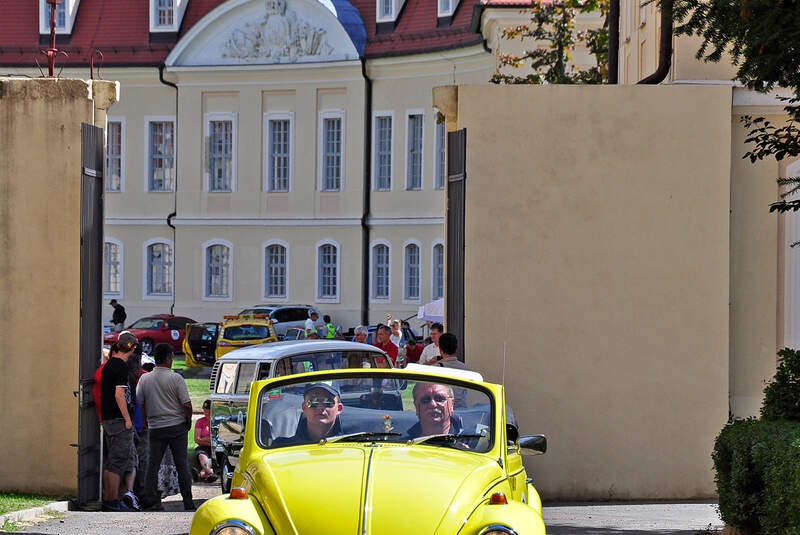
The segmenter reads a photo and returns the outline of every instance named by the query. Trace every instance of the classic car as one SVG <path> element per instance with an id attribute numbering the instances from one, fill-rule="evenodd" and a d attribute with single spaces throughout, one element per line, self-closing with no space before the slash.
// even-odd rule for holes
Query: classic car
<path id="1" fill-rule="evenodd" d="M 276 534 L 386 535 L 398 533 L 464 535 L 545 535 L 540 499 L 523 466 L 522 453 L 545 453 L 547 439 L 542 435 L 520 437 L 512 416 L 505 404 L 503 386 L 482 381 L 480 374 L 463 370 L 414 365 L 404 369 L 349 369 L 311 372 L 252 382 L 238 466 L 233 474 L 232 491 L 204 502 L 193 517 L 190 535 L 261 535 Z"/>
<path id="2" fill-rule="evenodd" d="M 130 331 L 139 339 L 143 353 L 150 354 L 157 343 L 169 343 L 175 352 L 182 352 L 186 324 L 196 322 L 191 318 L 166 314 L 156 314 L 139 319 L 124 329 Z M 109 346 L 117 340 L 120 332 L 109 332 L 104 335 L 103 341 L 104 345 Z"/>
<path id="3" fill-rule="evenodd" d="M 384 352 L 374 346 L 337 340 L 286 341 L 259 345 L 235 350 L 221 357 L 213 367 L 210 378 L 211 419 L 210 423 L 211 445 L 219 470 L 220 482 L 223 493 L 230 492 L 231 476 L 238 463 L 239 455 L 244 443 L 244 423 L 248 405 L 250 388 L 253 381 L 315 371 L 345 368 L 369 368 L 390 367 L 391 363 Z M 368 393 L 362 389 L 362 394 Z"/>
<path id="4" fill-rule="evenodd" d="M 286 339 L 287 330 L 293 328 L 303 329 L 305 325 L 306 320 L 310 318 L 310 314 L 313 310 L 318 316 L 314 326 L 320 331 L 324 326 L 323 316 L 319 309 L 315 306 L 303 304 L 261 304 L 249 307 L 239 312 L 239 316 L 245 317 L 255 315 L 266 315 L 273 321 L 274 327 L 280 340 Z"/>
<path id="5" fill-rule="evenodd" d="M 186 326 L 186 335 L 183 342 L 183 350 L 187 366 L 211 366 L 218 358 L 235 349 L 264 343 L 277 341 L 277 336 L 270 320 L 265 316 L 252 315 L 247 317 L 231 316 L 224 316 L 223 323 L 193 323 Z"/>

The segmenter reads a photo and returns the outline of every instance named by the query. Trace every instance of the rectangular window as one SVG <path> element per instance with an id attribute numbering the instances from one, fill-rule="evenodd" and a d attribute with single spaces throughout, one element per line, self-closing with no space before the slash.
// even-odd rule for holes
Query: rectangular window
<path id="1" fill-rule="evenodd" d="M 441 299 L 444 295 L 444 246 L 441 244 L 436 244 L 433 249 L 433 274 L 432 295 L 432 299 Z"/>
<path id="2" fill-rule="evenodd" d="M 150 121 L 149 126 L 149 150 L 148 191 L 157 192 L 168 192 L 174 189 L 175 172 L 174 143 L 174 121 Z"/>
<path id="3" fill-rule="evenodd" d="M 174 5 L 173 0 L 157 0 L 157 25 L 162 26 L 172 26 L 174 23 Z"/>
<path id="4" fill-rule="evenodd" d="M 375 123 L 375 152 L 374 156 L 375 176 L 375 189 L 382 190 L 391 190 L 392 152 L 392 116 L 377 116 Z"/>
<path id="5" fill-rule="evenodd" d="M 450 7 L 450 0 L 439 0 L 439 13 L 440 15 L 444 15 L 449 14 L 451 10 Z"/>
<path id="6" fill-rule="evenodd" d="M 120 246 L 115 243 L 105 241 L 103 249 L 103 263 L 104 271 L 103 275 L 104 283 L 104 294 L 109 295 L 119 295 L 121 287 L 120 280 Z"/>
<path id="7" fill-rule="evenodd" d="M 226 298 L 230 296 L 229 286 L 230 252 L 229 248 L 223 245 L 211 245 L 206 250 L 206 297 Z"/>
<path id="8" fill-rule="evenodd" d="M 405 247 L 405 299 L 412 300 L 418 300 L 420 297 L 419 285 L 420 287 L 420 261 L 419 246 L 412 244 Z"/>
<path id="9" fill-rule="evenodd" d="M 208 162 L 209 176 L 209 192 L 232 192 L 233 166 L 233 120 L 212 120 L 208 122 L 209 140 L 209 158 Z"/>
<path id="10" fill-rule="evenodd" d="M 106 191 L 113 192 L 120 192 L 122 183 L 123 147 L 123 130 L 121 121 L 113 121 L 109 120 L 107 124 L 107 168 Z"/>
<path id="11" fill-rule="evenodd" d="M 327 191 L 338 191 L 341 187 L 342 163 L 342 118 L 338 117 L 323 118 L 323 160 L 322 167 L 323 171 L 322 182 L 322 190 Z"/>
<path id="12" fill-rule="evenodd" d="M 286 248 L 280 245 L 271 245 L 266 248 L 265 256 L 266 270 L 266 276 L 265 285 L 267 297 L 286 297 Z"/>
<path id="13" fill-rule="evenodd" d="M 279 120 L 268 120 L 268 187 L 269 191 L 289 191 L 290 151 L 290 119 L 281 119 Z"/>
<path id="14" fill-rule="evenodd" d="M 156 243 L 147 247 L 148 264 L 147 281 L 147 294 L 155 296 L 167 296 L 172 295 L 172 249 L 167 243 Z"/>
<path id="15" fill-rule="evenodd" d="M 66 0 L 62 0 L 60 4 L 56 4 L 55 21 L 55 25 L 56 29 L 62 29 L 66 28 Z M 44 1 L 45 25 L 45 29 L 49 32 L 51 21 L 51 5 Z"/>
<path id="16" fill-rule="evenodd" d="M 408 141 L 406 189 L 421 189 L 422 183 L 422 162 L 423 140 L 423 115 L 419 114 L 408 115 Z"/>
<path id="17" fill-rule="evenodd" d="M 318 298 L 334 298 L 338 297 L 337 270 L 337 250 L 335 246 L 331 244 L 324 244 L 319 248 L 318 255 Z"/>
<path id="18" fill-rule="evenodd" d="M 393 0 L 379 0 L 381 8 L 380 11 L 380 17 L 384 18 L 393 16 Z"/>
<path id="19" fill-rule="evenodd" d="M 445 185 L 445 159 L 446 155 L 445 148 L 445 123 L 443 119 L 442 121 L 436 124 L 436 149 L 435 172 L 435 189 L 443 189 Z"/>
<path id="20" fill-rule="evenodd" d="M 385 299 L 390 297 L 390 255 L 389 248 L 385 245 L 378 245 L 373 248 L 373 297 L 377 299 Z"/>

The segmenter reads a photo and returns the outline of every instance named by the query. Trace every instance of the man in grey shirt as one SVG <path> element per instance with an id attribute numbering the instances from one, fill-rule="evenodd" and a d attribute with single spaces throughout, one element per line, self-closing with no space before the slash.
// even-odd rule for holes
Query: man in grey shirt
<path id="1" fill-rule="evenodd" d="M 166 447 L 170 448 L 177 469 L 179 486 L 185 510 L 195 510 L 192 495 L 192 483 L 187 456 L 187 433 L 191 427 L 192 415 L 192 406 L 187 387 L 182 376 L 172 371 L 173 351 L 169 344 L 160 344 L 155 347 L 153 355 L 156 365 L 152 372 L 142 374 L 137 387 L 137 400 L 140 405 L 149 429 L 149 442 L 150 454 L 145 483 L 145 495 L 142 501 L 142 509 L 163 510 L 157 488 L 158 472 Z"/>

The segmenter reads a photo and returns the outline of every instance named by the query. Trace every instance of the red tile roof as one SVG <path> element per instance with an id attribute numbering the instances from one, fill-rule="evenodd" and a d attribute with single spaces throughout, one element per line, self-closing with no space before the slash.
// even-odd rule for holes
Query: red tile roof
<path id="1" fill-rule="evenodd" d="M 156 66 L 162 63 L 176 43 L 175 38 L 162 42 L 150 42 L 149 21 L 149 2 L 145 0 L 81 0 L 72 34 L 58 37 L 57 48 L 67 53 L 70 57 L 58 56 L 57 65 L 86 65 L 96 49 L 103 53 L 103 66 Z M 376 34 L 375 12 L 376 0 L 350 0 L 362 15 L 367 35 L 365 57 L 376 57 L 411 54 L 471 45 L 481 41 L 481 36 L 471 31 L 470 26 L 474 6 L 479 3 L 505 2 L 510 0 L 461 0 L 450 24 L 437 28 L 437 2 L 433 0 L 407 0 L 393 31 L 385 34 Z M 0 19 L 0 65 L 15 66 L 35 66 L 37 58 L 41 65 L 47 65 L 46 57 L 40 52 L 49 46 L 40 42 L 38 20 L 39 12 L 37 0 L 4 0 L 3 5 L 4 15 Z M 225 0 L 190 0 L 178 36 L 182 36 L 200 19 Z"/>

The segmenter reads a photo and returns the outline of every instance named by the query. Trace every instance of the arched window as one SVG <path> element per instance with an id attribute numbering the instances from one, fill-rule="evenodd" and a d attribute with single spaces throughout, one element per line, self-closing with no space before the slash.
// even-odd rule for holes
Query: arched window
<path id="1" fill-rule="evenodd" d="M 338 290 L 338 255 L 339 249 L 337 244 L 330 242 L 323 242 L 317 246 L 317 300 L 331 300 L 338 299 L 339 295 Z"/>
<path id="2" fill-rule="evenodd" d="M 157 239 L 145 244 L 145 278 L 144 283 L 145 293 L 145 297 L 157 297 L 162 296 L 171 297 L 173 294 L 173 248 L 170 241 Z"/>
<path id="3" fill-rule="evenodd" d="M 436 243 L 433 248 L 432 263 L 432 300 L 443 298 L 444 294 L 444 245 L 440 243 Z"/>
<path id="4" fill-rule="evenodd" d="M 264 251 L 264 265 L 265 269 L 264 290 L 264 296 L 268 297 L 283 298 L 287 297 L 287 247 L 278 243 L 266 244 Z"/>
<path id="5" fill-rule="evenodd" d="M 105 297 L 122 297 L 122 243 L 116 240 L 107 238 L 104 242 L 103 253 L 103 291 Z"/>
<path id="6" fill-rule="evenodd" d="M 420 248 L 418 244 L 414 243 L 409 243 L 404 246 L 404 300 L 415 301 L 420 300 Z"/>
<path id="7" fill-rule="evenodd" d="M 390 246 L 386 243 L 378 243 L 372 247 L 372 256 L 371 260 L 372 266 L 372 295 L 373 299 L 390 299 Z"/>
<path id="8" fill-rule="evenodd" d="M 232 247 L 229 243 L 219 240 L 205 243 L 204 245 L 204 274 L 205 278 L 204 291 L 204 298 L 214 300 L 214 299 L 229 300 L 232 298 L 232 270 L 231 266 L 232 252 Z"/>

